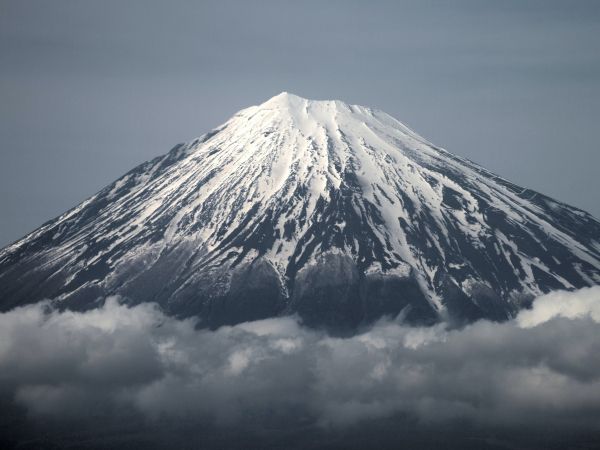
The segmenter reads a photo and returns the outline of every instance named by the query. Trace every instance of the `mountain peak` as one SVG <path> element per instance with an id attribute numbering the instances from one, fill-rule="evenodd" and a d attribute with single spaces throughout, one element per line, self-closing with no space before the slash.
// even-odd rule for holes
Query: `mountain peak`
<path id="1" fill-rule="evenodd" d="M 422 138 L 392 117 L 381 111 L 358 105 L 351 105 L 339 100 L 312 100 L 284 91 L 261 104 L 243 110 L 237 113 L 228 124 L 230 129 L 238 128 L 232 126 L 238 117 L 242 118 L 242 127 L 239 132 L 244 133 L 248 132 L 252 133 L 262 129 L 267 130 L 275 136 L 288 135 L 294 130 L 298 131 L 304 136 L 314 141 L 314 151 L 326 151 L 327 147 L 325 141 L 339 141 L 345 137 L 351 138 L 362 133 L 361 128 L 368 127 L 376 128 L 389 127 L 402 134 L 402 139 L 425 141 Z M 344 151 L 349 146 L 340 145 L 329 148 L 338 151 Z"/>
<path id="2" fill-rule="evenodd" d="M 259 107 L 273 108 L 274 107 L 282 107 L 287 108 L 294 107 L 298 107 L 309 102 L 309 100 L 291 93 L 284 91 L 272 97 L 266 101 L 262 103 Z"/>
<path id="3" fill-rule="evenodd" d="M 284 100 L 286 101 L 293 100 L 297 101 L 298 100 L 308 101 L 308 99 L 302 97 L 292 93 L 286 91 L 282 91 L 282 92 L 272 97 L 272 98 L 266 101 L 279 100 Z"/>
<path id="4" fill-rule="evenodd" d="M 350 110 L 350 105 L 340 100 L 318 100 L 305 98 L 289 92 L 283 91 L 264 102 L 258 107 L 265 107 L 269 108 L 276 107 L 293 108 L 297 109 L 301 108 L 305 108 L 310 105 L 313 106 L 317 105 L 322 108 L 326 107 L 345 106 L 348 111 Z M 355 105 L 352 105 L 358 108 L 369 109 Z"/>

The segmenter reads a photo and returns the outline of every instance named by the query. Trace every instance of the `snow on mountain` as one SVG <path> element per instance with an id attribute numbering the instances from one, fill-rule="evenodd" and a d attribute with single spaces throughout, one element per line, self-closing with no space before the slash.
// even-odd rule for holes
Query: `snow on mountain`
<path id="1" fill-rule="evenodd" d="M 342 330 L 368 323 L 383 315 L 398 315 L 411 322 L 431 322 L 443 317 L 461 321 L 485 317 L 501 320 L 512 316 L 534 296 L 553 289 L 570 289 L 600 283 L 600 223 L 587 213 L 511 183 L 465 159 L 438 148 L 384 112 L 337 101 L 312 101 L 284 92 L 261 104 L 240 111 L 223 125 L 188 144 L 180 144 L 164 156 L 142 164 L 83 203 L 0 252 L 0 308 L 5 309 L 49 296 L 69 308 L 89 308 L 108 294 L 119 293 L 133 302 L 156 301 L 174 315 L 199 315 L 203 324 L 212 327 L 281 314 L 299 313 L 307 323 Z"/>

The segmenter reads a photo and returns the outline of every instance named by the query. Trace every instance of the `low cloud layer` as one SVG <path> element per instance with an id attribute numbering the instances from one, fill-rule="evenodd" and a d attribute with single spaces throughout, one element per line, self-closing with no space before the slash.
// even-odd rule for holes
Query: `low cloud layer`
<path id="1" fill-rule="evenodd" d="M 286 317 L 247 323 L 214 331 L 196 330 L 193 320 L 178 320 L 165 316 L 152 303 L 130 307 L 120 304 L 117 297 L 108 298 L 102 308 L 82 313 L 54 311 L 46 302 L 19 308 L 0 315 L 0 390 L 33 417 L 50 417 L 61 420 L 96 414 L 135 414 L 151 421 L 167 417 L 227 425 L 249 422 L 302 421 L 325 429 L 350 427 L 364 421 L 402 415 L 420 424 L 433 425 L 458 420 L 483 426 L 550 427 L 600 432 L 600 286 L 572 292 L 556 292 L 538 298 L 532 307 L 507 323 L 478 322 L 463 329 L 449 330 L 443 325 L 426 328 L 410 327 L 384 320 L 365 333 L 349 338 L 333 338 L 302 326 L 295 318 Z"/>

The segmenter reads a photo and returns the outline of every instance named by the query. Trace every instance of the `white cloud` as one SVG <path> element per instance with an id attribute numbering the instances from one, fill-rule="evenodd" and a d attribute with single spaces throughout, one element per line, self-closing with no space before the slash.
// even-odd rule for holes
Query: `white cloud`
<path id="1" fill-rule="evenodd" d="M 461 329 L 448 329 L 443 325 L 419 329 L 383 321 L 365 333 L 350 338 L 335 338 L 303 327 L 293 318 L 274 318 L 211 331 L 195 329 L 193 320 L 178 320 L 164 315 L 151 303 L 128 307 L 109 297 L 102 308 L 85 312 L 58 312 L 45 303 L 27 306 L 0 314 L 0 387 L 34 416 L 73 417 L 103 410 L 116 415 L 123 410 L 136 412 L 147 418 L 180 417 L 230 423 L 265 420 L 273 416 L 300 418 L 324 426 L 343 427 L 368 419 L 380 419 L 401 413 L 425 424 L 458 419 L 481 425 L 577 427 L 599 430 L 600 411 L 600 286 L 573 292 L 558 292 L 539 297 L 531 310 L 521 312 L 515 320 L 504 323 L 481 321 Z"/>
<path id="2" fill-rule="evenodd" d="M 595 322 L 600 322 L 600 286 L 592 286 L 594 287 L 584 288 L 574 292 L 568 291 L 557 291 L 542 296 L 536 299 L 534 307 L 530 310 L 523 311 L 518 315 L 517 320 L 518 324 L 523 327 L 532 327 L 546 322 L 554 318 L 561 317 L 572 319 L 588 316 L 592 318 Z"/>

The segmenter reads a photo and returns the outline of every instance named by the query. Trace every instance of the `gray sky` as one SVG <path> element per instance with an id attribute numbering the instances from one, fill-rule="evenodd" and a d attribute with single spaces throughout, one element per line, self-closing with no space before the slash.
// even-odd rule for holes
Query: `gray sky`
<path id="1" fill-rule="evenodd" d="M 42 0 L 0 0 L 0 245 L 6 245 L 89 196 L 137 164 L 170 149 L 174 144 L 192 139 L 219 124 L 241 108 L 257 104 L 284 90 L 309 98 L 337 99 L 383 109 L 438 145 L 469 158 L 512 181 L 580 207 L 600 218 L 600 146 L 597 138 L 600 115 L 600 1 L 530 1 L 266 1 Z"/>

